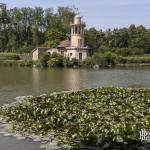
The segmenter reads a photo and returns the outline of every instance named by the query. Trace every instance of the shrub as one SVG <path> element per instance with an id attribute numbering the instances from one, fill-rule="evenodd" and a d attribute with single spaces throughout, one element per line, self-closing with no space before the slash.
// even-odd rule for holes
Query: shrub
<path id="1" fill-rule="evenodd" d="M 56 58 L 61 56 L 61 55 L 55 52 L 54 51 L 51 55 L 51 58 Z"/>
<path id="2" fill-rule="evenodd" d="M 74 58 L 71 60 L 73 64 L 73 66 L 79 66 L 80 65 L 79 61 L 75 58 Z"/>
<path id="3" fill-rule="evenodd" d="M 63 65 L 63 58 L 61 57 L 58 57 L 54 58 L 50 58 L 50 60 L 48 62 L 48 66 L 51 67 L 62 67 Z"/>
<path id="4" fill-rule="evenodd" d="M 104 54 L 102 53 L 96 53 L 92 56 L 93 62 L 93 64 L 96 65 L 96 64 L 102 67 L 106 67 L 107 65 L 106 59 Z"/>
<path id="5" fill-rule="evenodd" d="M 124 57 L 126 58 L 122 58 L 127 62 L 125 63 L 150 63 L 150 58 L 146 57 L 148 58 L 144 57 Z"/>
<path id="6" fill-rule="evenodd" d="M 73 67 L 73 62 L 68 58 L 63 58 L 63 66 L 66 67 Z"/>
<path id="7" fill-rule="evenodd" d="M 41 57 L 40 62 L 43 67 L 47 67 L 48 66 L 48 62 L 50 58 L 50 55 L 46 53 L 47 54 L 45 54 Z"/>
<path id="8" fill-rule="evenodd" d="M 0 60 L 20 60 L 20 56 L 18 54 L 12 53 L 0 53 Z"/>
<path id="9" fill-rule="evenodd" d="M 117 49 L 115 50 L 116 54 L 117 54 L 121 56 L 125 56 L 123 57 L 130 55 L 130 50 L 127 48 L 119 48 L 121 49 Z"/>
<path id="10" fill-rule="evenodd" d="M 104 55 L 108 66 L 114 66 L 116 62 L 117 56 L 115 53 L 109 52 L 105 52 Z"/>
<path id="11" fill-rule="evenodd" d="M 94 62 L 93 63 L 95 66 L 96 64 L 102 67 L 114 66 L 116 62 L 117 56 L 116 54 L 109 51 L 108 52 L 102 53 L 96 53 L 92 56 L 92 60 L 90 60 Z"/>
<path id="12" fill-rule="evenodd" d="M 83 66 L 90 68 L 93 67 L 94 63 L 92 57 L 90 57 L 86 58 L 82 63 L 82 67 Z"/>
<path id="13" fill-rule="evenodd" d="M 119 56 L 123 56 L 126 57 L 124 56 L 137 55 L 143 55 L 144 54 L 144 50 L 143 49 L 135 48 L 119 48 L 121 49 L 117 49 L 115 50 L 116 54 L 121 55 Z"/>

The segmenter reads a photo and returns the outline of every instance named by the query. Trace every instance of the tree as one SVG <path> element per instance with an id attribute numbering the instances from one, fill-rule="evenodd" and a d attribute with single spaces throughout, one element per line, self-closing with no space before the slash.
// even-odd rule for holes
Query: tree
<path id="1" fill-rule="evenodd" d="M 56 28 L 53 28 L 49 29 L 46 33 L 46 38 L 47 40 L 46 45 L 49 47 L 56 48 L 60 42 L 60 41 L 64 39 L 65 35 L 65 33 L 60 29 Z"/>
<path id="2" fill-rule="evenodd" d="M 63 28 L 64 28 L 66 33 L 70 33 L 70 24 L 73 20 L 74 16 L 78 13 L 78 9 L 77 8 L 63 7 L 58 7 L 58 16 L 60 19 L 62 23 Z"/>

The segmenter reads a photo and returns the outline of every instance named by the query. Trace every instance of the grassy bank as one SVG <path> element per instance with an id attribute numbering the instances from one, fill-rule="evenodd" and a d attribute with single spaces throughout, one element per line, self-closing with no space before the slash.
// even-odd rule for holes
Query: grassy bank
<path id="1" fill-rule="evenodd" d="M 0 53 L 0 61 L 3 60 L 1 61 L 8 60 L 20 60 L 20 58 L 19 54 L 15 53 Z"/>
<path id="2" fill-rule="evenodd" d="M 139 132 L 143 129 L 150 131 L 150 89 L 136 89 L 114 88 L 99 88 L 97 89 L 90 89 L 74 92 L 70 92 L 37 97 L 27 99 L 14 105 L 1 107 L 0 114 L 13 124 L 13 130 L 22 133 L 33 133 L 38 135 L 40 134 L 45 135 L 54 132 L 55 138 L 58 138 L 59 143 L 81 148 L 86 147 L 85 146 L 97 148 L 102 148 L 107 143 L 108 150 L 117 146 L 126 148 L 130 147 L 136 149 L 141 144 L 140 139 Z M 123 142 L 127 142 L 126 144 Z"/>
<path id="3" fill-rule="evenodd" d="M 89 57 L 83 61 L 78 61 L 77 59 L 73 59 L 71 60 L 68 58 L 63 57 L 63 56 L 56 53 L 51 54 L 53 55 L 46 54 L 42 56 L 40 60 L 36 61 L 32 61 L 31 58 L 31 56 L 29 54 L 25 55 L 21 55 L 13 53 L 0 53 L 0 65 L 7 66 L 18 66 L 25 67 L 23 66 L 31 67 L 34 65 L 40 67 L 45 67 L 54 68 L 59 67 L 64 68 L 62 67 L 69 68 L 75 68 L 79 67 L 86 68 L 111 68 L 117 66 L 150 66 L 150 59 L 149 55 L 133 56 L 123 57 L 111 52 L 107 52 L 103 53 L 95 53 L 93 56 Z"/>
<path id="4" fill-rule="evenodd" d="M 24 67 L 32 67 L 33 65 L 33 61 L 17 60 L 2 60 L 4 61 L 0 61 L 0 66 L 11 66 L 9 67 L 13 66 Z"/>

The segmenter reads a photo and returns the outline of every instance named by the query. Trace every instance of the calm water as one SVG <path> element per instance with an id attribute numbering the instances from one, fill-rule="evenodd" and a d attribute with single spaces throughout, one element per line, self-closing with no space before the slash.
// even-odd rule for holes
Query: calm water
<path id="1" fill-rule="evenodd" d="M 108 87 L 112 86 L 123 87 L 150 87 L 150 68 L 137 68 L 131 67 L 133 68 L 119 69 L 104 69 L 96 71 L 97 70 L 75 69 L 48 69 L 30 68 L 4 67 L 0 67 L 0 105 L 13 102 L 15 97 L 19 96 L 34 95 L 38 95 L 46 93 L 67 90 L 74 90 L 93 87 Z M 19 141 L 12 137 L 4 137 L 0 134 L 0 150 L 39 150 L 39 143 L 35 143 L 27 140 Z"/>
<path id="2" fill-rule="evenodd" d="M 79 69 L 50 69 L 30 68 L 4 67 L 0 67 L 0 105 L 6 103 L 8 103 L 13 102 L 15 97 L 19 96 L 34 95 L 38 95 L 51 92 L 57 91 L 70 90 L 74 90 L 93 87 L 103 87 L 101 86 L 108 87 L 112 86 L 125 87 L 150 87 L 150 67 L 148 68 L 140 68 L 112 69 L 93 70 Z"/>

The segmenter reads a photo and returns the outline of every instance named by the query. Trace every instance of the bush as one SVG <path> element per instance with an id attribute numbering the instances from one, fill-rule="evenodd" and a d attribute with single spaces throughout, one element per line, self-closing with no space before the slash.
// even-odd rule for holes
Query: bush
<path id="1" fill-rule="evenodd" d="M 105 52 L 104 55 L 108 66 L 114 66 L 116 62 L 117 56 L 115 53 L 109 52 Z"/>
<path id="2" fill-rule="evenodd" d="M 50 58 L 50 60 L 48 62 L 48 67 L 63 67 L 63 57 L 57 57 L 55 58 Z"/>
<path id="3" fill-rule="evenodd" d="M 125 63 L 150 63 L 150 58 L 142 57 L 126 57 L 122 58 L 127 62 Z"/>
<path id="4" fill-rule="evenodd" d="M 56 58 L 61 56 L 61 55 L 55 52 L 54 51 L 51 55 L 51 58 Z"/>
<path id="5" fill-rule="evenodd" d="M 92 57 L 90 57 L 86 58 L 82 63 L 82 67 L 83 66 L 90 68 L 94 66 L 94 63 Z"/>
<path id="6" fill-rule="evenodd" d="M 115 50 L 116 54 L 120 55 L 121 56 L 125 56 L 123 57 L 128 56 L 130 55 L 130 50 L 127 48 L 119 48 L 121 49 L 117 49 Z"/>
<path id="7" fill-rule="evenodd" d="M 20 56 L 18 54 L 12 53 L 0 53 L 0 60 L 20 60 Z"/>
<path id="8" fill-rule="evenodd" d="M 92 64 L 92 61 L 94 65 L 100 65 L 98 66 L 103 67 L 114 66 L 116 62 L 117 56 L 116 54 L 109 51 L 108 52 L 102 53 L 96 53 L 92 56 L 92 60 L 90 60 Z"/>
<path id="9" fill-rule="evenodd" d="M 144 54 L 144 50 L 143 49 L 135 48 L 119 48 L 121 49 L 117 49 L 115 50 L 116 54 L 117 54 L 124 57 L 132 55 L 143 55 Z"/>
<path id="10" fill-rule="evenodd" d="M 40 62 L 43 67 L 47 67 L 48 66 L 48 62 L 50 58 L 50 55 L 46 53 L 47 54 L 45 54 L 41 57 Z"/>
<path id="11" fill-rule="evenodd" d="M 12 66 L 25 67 L 32 67 L 33 65 L 33 61 L 29 61 L 17 60 L 6 60 L 4 61 L 0 61 L 0 65 L 5 66 Z"/>
<path id="12" fill-rule="evenodd" d="M 98 65 L 102 67 L 106 67 L 107 65 L 106 59 L 104 54 L 102 53 L 96 53 L 92 56 L 93 62 L 94 65 Z"/>

